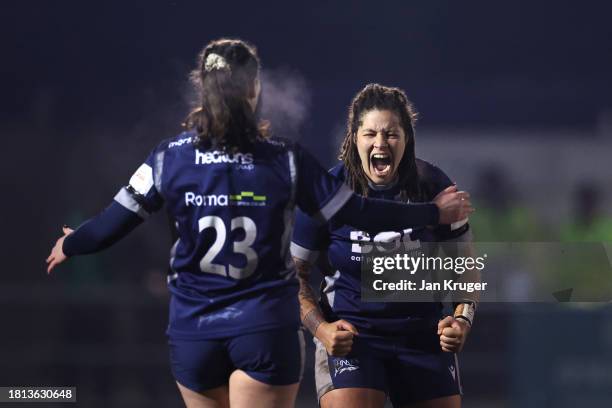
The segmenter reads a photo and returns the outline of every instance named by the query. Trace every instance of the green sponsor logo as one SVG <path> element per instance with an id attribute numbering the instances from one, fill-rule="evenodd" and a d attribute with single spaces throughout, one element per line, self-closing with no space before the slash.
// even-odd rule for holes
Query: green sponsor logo
<path id="1" fill-rule="evenodd" d="M 234 205 L 257 205 L 264 206 L 266 203 L 266 199 L 267 199 L 265 195 L 257 195 L 253 192 L 247 191 L 243 191 L 239 194 L 229 196 L 230 201 L 234 203 Z"/>

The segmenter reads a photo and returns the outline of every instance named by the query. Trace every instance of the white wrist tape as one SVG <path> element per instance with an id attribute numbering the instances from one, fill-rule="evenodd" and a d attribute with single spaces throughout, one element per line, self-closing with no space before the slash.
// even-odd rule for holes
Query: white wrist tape
<path id="1" fill-rule="evenodd" d="M 475 313 L 475 305 L 471 303 L 462 303 L 457 305 L 455 309 L 454 316 L 455 319 L 461 319 L 467 321 L 470 326 L 472 325 L 474 319 Z"/>

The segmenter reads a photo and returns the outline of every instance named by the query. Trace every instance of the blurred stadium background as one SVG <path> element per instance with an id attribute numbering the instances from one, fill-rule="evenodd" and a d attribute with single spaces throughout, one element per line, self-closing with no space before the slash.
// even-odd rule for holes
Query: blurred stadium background
<path id="1" fill-rule="evenodd" d="M 158 140 L 177 133 L 191 98 L 186 76 L 203 44 L 220 36 L 237 36 L 257 44 L 265 69 L 264 113 L 271 119 L 278 135 L 297 138 L 330 167 L 334 161 L 350 98 L 368 81 L 403 87 L 422 115 L 417 130 L 417 156 L 433 161 L 473 195 L 477 210 L 471 222 L 478 241 L 612 241 L 612 52 L 612 4 L 605 2 L 538 1 L 334 2 L 250 2 L 145 1 L 92 3 L 61 1 L 5 2 L 0 13 L 3 53 L 0 67 L 2 152 L 3 271 L 0 280 L 0 386 L 77 385 L 79 407 L 164 407 L 181 405 L 169 369 L 165 334 L 168 297 L 164 281 L 170 240 L 164 215 L 157 216 L 104 254 L 72 260 L 48 278 L 43 263 L 63 224 L 75 226 L 105 206 Z M 461 361 L 466 407 L 601 407 L 612 403 L 612 310 L 609 305 L 483 304 Z M 297 407 L 315 406 L 311 352 Z"/>

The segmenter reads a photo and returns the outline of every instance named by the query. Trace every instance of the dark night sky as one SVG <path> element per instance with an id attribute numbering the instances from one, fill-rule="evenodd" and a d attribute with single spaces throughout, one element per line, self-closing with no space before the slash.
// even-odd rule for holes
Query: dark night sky
<path id="1" fill-rule="evenodd" d="M 314 131 L 328 133 L 332 125 L 342 117 L 352 94 L 368 81 L 403 86 L 430 124 L 457 125 L 479 125 L 592 126 L 602 110 L 611 108 L 612 26 L 609 21 L 612 9 L 608 2 L 542 1 L 326 2 L 314 5 L 308 2 L 212 2 L 180 1 L 131 2 L 22 1 L 2 6 L 3 61 L 0 75 L 6 97 L 2 101 L 2 121 L 36 120 L 44 114 L 54 128 L 113 122 L 122 126 L 153 111 L 160 112 L 183 101 L 184 80 L 197 52 L 208 40 L 222 36 L 239 36 L 256 44 L 266 67 L 290 67 L 306 79 L 312 93 L 311 122 L 316 121 Z"/>

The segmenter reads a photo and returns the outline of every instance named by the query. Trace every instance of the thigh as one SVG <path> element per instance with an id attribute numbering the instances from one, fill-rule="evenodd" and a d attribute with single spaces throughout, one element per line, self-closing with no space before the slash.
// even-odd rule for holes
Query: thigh
<path id="1" fill-rule="evenodd" d="M 280 329 L 257 332 L 234 337 L 227 341 L 227 349 L 232 363 L 234 367 L 261 383 L 273 386 L 284 386 L 299 383 L 303 374 L 304 358 L 304 337 L 301 329 Z"/>
<path id="2" fill-rule="evenodd" d="M 347 407 L 358 408 L 383 408 L 386 400 L 386 394 L 380 390 L 368 388 L 340 388 L 329 391 L 323 395 L 321 397 L 319 401 L 321 408 L 343 408 Z"/>
<path id="3" fill-rule="evenodd" d="M 175 379 L 182 387 L 200 394 L 206 391 L 216 389 L 220 387 L 227 387 L 230 375 L 234 368 L 233 367 L 223 341 L 219 340 L 183 340 L 169 339 L 170 353 L 170 359 L 172 372 Z"/>
<path id="4" fill-rule="evenodd" d="M 250 375 L 241 370 L 235 370 L 230 377 L 229 396 L 230 406 L 233 408 L 250 408 L 255 406 L 265 408 L 292 408 L 294 407 L 299 385 L 297 382 L 289 385 L 272 385 L 256 380 Z"/>
<path id="5" fill-rule="evenodd" d="M 185 404 L 186 408 L 229 408 L 229 391 L 228 386 L 223 386 L 200 392 L 193 391 L 177 382 L 178 387 Z"/>
<path id="6" fill-rule="evenodd" d="M 394 407 L 418 407 L 447 408 L 460 406 L 460 396 L 462 392 L 458 362 L 454 353 L 421 351 L 397 348 L 396 357 L 387 364 L 389 395 Z"/>
<path id="7" fill-rule="evenodd" d="M 378 356 L 371 346 L 370 342 L 357 338 L 350 353 L 346 356 L 342 357 L 329 356 L 321 342 L 315 339 L 315 379 L 318 397 L 322 407 L 340 407 L 344 406 L 367 407 L 382 407 L 386 398 L 386 374 L 383 361 Z"/>

